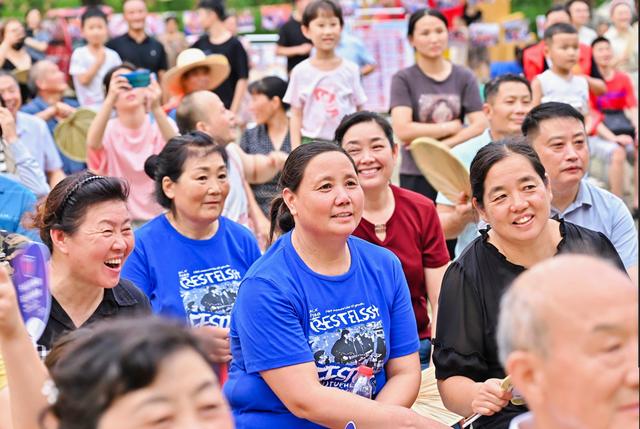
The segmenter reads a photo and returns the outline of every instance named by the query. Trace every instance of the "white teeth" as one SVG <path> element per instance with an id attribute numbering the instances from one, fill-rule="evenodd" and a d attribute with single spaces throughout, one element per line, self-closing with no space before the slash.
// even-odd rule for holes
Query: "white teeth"
<path id="1" fill-rule="evenodd" d="M 528 216 L 521 218 L 515 221 L 516 224 L 523 224 L 527 222 L 531 219 L 531 216 Z"/>
<path id="2" fill-rule="evenodd" d="M 335 217 L 348 217 L 352 215 L 349 213 L 345 213 L 341 214 L 335 215 Z"/>
<path id="3" fill-rule="evenodd" d="M 110 259 L 105 261 L 105 263 L 113 265 L 119 265 L 122 263 L 122 259 L 120 258 L 113 258 L 115 259 Z"/>

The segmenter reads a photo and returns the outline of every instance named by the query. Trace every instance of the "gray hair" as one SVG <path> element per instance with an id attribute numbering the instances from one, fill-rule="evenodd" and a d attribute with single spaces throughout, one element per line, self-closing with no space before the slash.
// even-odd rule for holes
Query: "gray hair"
<path id="1" fill-rule="evenodd" d="M 504 368 L 508 357 L 512 352 L 519 350 L 530 351 L 542 356 L 546 356 L 547 328 L 542 315 L 541 297 L 529 287 L 522 287 L 516 281 L 506 292 L 501 299 L 496 337 L 500 362 Z"/>
<path id="2" fill-rule="evenodd" d="M 38 93 L 37 81 L 43 77 L 43 75 L 46 71 L 46 66 L 51 65 L 58 66 L 52 61 L 44 59 L 33 64 L 30 69 L 29 74 L 28 83 L 28 87 L 32 93 Z"/>

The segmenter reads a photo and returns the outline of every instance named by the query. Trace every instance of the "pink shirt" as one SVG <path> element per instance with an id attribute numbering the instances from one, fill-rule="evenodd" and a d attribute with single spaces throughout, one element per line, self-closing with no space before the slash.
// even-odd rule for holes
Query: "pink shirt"
<path id="1" fill-rule="evenodd" d="M 160 214 L 164 209 L 153 198 L 154 184 L 144 171 L 144 165 L 147 158 L 153 154 L 158 154 L 166 143 L 156 123 L 152 123 L 146 115 L 144 124 L 138 129 L 125 128 L 116 116 L 107 123 L 102 142 L 103 148 L 98 150 L 88 148 L 87 161 L 89 169 L 99 174 L 124 178 L 129 182 L 130 190 L 128 205 L 133 220 L 148 220 Z"/>

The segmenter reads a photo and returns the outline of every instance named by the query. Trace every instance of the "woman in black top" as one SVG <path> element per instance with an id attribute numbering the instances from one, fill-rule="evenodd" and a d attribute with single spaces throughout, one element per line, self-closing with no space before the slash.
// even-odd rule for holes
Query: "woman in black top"
<path id="1" fill-rule="evenodd" d="M 269 155 L 274 152 L 280 157 L 284 157 L 291 152 L 291 146 L 289 130 L 289 123 L 286 112 L 288 105 L 282 101 L 287 89 L 287 82 L 275 76 L 267 76 L 251 84 L 248 90 L 251 96 L 251 101 L 249 106 L 257 124 L 254 128 L 246 130 L 242 136 L 239 146 L 248 154 L 260 154 Z M 271 202 L 278 193 L 278 182 L 280 175 L 278 174 L 269 181 L 260 184 L 255 178 L 247 177 L 259 205 L 263 212 L 268 216 Z"/>
<path id="2" fill-rule="evenodd" d="M 439 301 L 438 330 L 433 356 L 440 393 L 447 408 L 467 417 L 476 413 L 484 415 L 474 423 L 474 428 L 506 429 L 514 416 L 527 411 L 526 407 L 511 405 L 511 394 L 501 392 L 500 385 L 505 373 L 498 359 L 495 336 L 500 298 L 507 286 L 523 271 L 541 261 L 561 253 L 590 253 L 609 259 L 624 271 L 624 267 L 614 247 L 604 235 L 561 220 L 550 219 L 551 190 L 544 168 L 534 150 L 523 141 L 504 141 L 490 144 L 481 149 L 472 162 L 470 172 L 474 207 L 489 226 L 449 267 L 444 277 Z"/>

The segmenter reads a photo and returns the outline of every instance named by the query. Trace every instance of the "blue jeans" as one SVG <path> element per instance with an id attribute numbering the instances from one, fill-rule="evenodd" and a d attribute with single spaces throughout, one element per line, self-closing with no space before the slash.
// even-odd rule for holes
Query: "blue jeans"
<path id="1" fill-rule="evenodd" d="M 421 367 L 421 371 L 429 367 L 430 360 L 431 354 L 431 343 L 430 339 L 425 339 L 421 340 L 420 339 L 419 355 Z"/>

